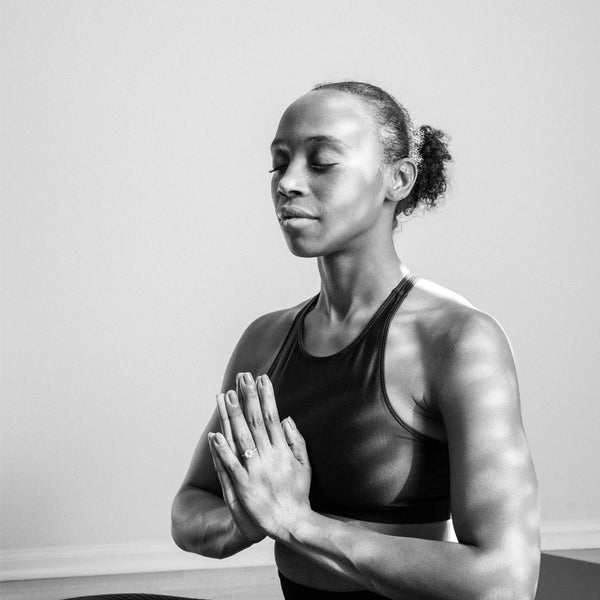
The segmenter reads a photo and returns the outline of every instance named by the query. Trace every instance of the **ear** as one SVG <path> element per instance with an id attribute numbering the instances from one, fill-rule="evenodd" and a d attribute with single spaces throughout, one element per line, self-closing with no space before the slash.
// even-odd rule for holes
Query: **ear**
<path id="1" fill-rule="evenodd" d="M 386 191 L 386 199 L 397 202 L 407 197 L 410 193 L 415 183 L 418 172 L 417 166 L 413 160 L 409 158 L 403 158 L 390 165 L 390 182 Z"/>

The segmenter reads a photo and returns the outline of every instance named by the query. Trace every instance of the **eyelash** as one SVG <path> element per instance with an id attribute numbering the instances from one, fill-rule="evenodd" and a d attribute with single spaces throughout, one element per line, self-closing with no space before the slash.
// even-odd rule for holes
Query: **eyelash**
<path id="1" fill-rule="evenodd" d="M 311 167 L 313 168 L 320 171 L 325 171 L 329 169 L 338 164 L 338 163 L 317 164 L 313 163 L 312 162 Z M 267 172 L 272 173 L 278 172 L 287 167 L 287 165 L 281 165 L 283 166 L 275 167 Z"/>

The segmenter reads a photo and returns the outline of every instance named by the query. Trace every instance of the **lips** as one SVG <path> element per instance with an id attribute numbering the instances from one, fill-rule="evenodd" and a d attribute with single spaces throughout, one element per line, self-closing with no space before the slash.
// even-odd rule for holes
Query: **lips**
<path id="1" fill-rule="evenodd" d="M 288 219 L 300 218 L 301 219 L 317 219 L 318 217 L 307 210 L 301 207 L 288 205 L 280 208 L 277 214 L 279 220 L 282 221 Z"/>

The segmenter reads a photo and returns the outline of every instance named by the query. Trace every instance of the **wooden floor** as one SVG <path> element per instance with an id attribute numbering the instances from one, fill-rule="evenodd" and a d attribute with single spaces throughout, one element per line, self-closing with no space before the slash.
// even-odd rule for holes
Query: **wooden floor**
<path id="1" fill-rule="evenodd" d="M 275 567 L 242 568 L 235 568 L 155 573 L 14 581 L 0 583 L 0 599 L 5 600 L 61 600 L 66 598 L 96 594 L 125 593 L 144 593 L 161 594 L 213 600 L 283 600 Z M 600 549 L 556 552 L 552 555 L 543 555 L 540 583 L 536 600 L 597 600 L 600 596 Z"/>
<path id="2" fill-rule="evenodd" d="M 0 583 L 0 599 L 5 600 L 60 600 L 66 598 L 96 594 L 125 593 L 144 593 L 161 594 L 213 600 L 283 600 L 275 567 L 254 567 L 250 568 L 205 569 L 199 570 L 136 574 L 16 581 Z"/>

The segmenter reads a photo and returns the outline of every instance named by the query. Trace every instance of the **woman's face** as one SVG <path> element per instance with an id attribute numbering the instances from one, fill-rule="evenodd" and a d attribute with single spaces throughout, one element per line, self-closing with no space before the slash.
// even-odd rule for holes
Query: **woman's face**
<path id="1" fill-rule="evenodd" d="M 362 246 L 384 231 L 391 232 L 393 205 L 384 210 L 386 186 L 382 160 L 382 150 L 373 119 L 367 107 L 360 98 L 347 93 L 333 90 L 308 92 L 291 105 L 283 114 L 272 145 L 273 171 L 271 190 L 275 209 L 288 246 L 293 253 L 299 256 L 322 256 Z"/>

